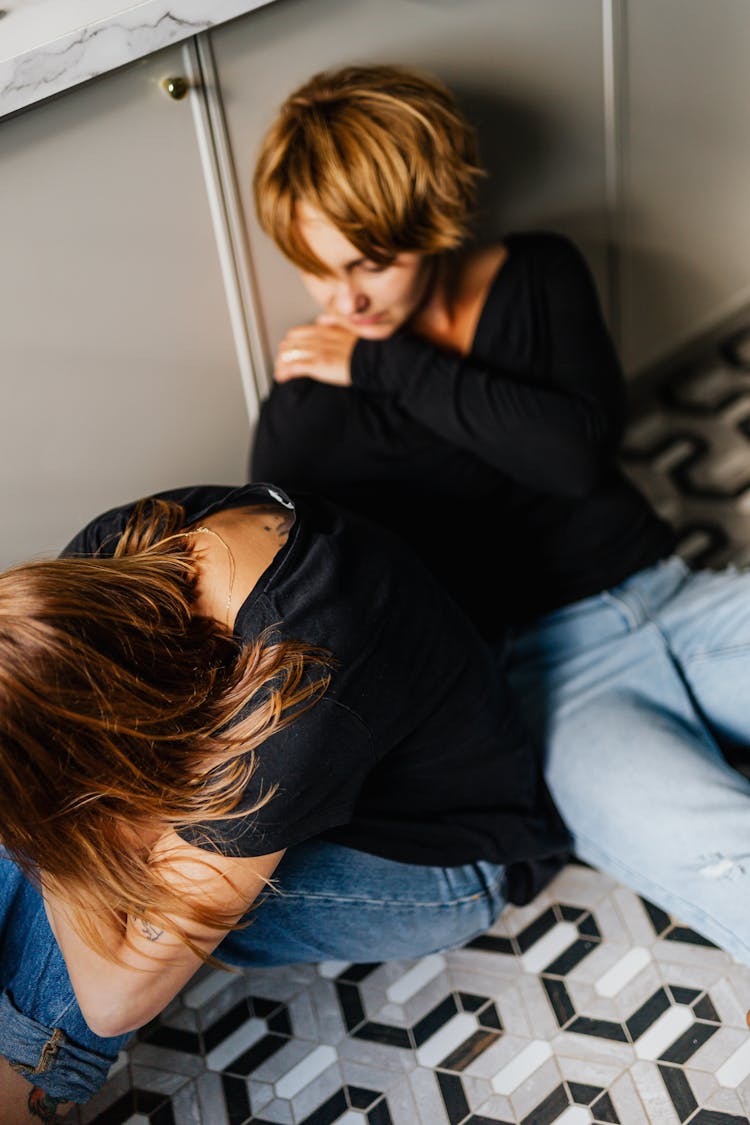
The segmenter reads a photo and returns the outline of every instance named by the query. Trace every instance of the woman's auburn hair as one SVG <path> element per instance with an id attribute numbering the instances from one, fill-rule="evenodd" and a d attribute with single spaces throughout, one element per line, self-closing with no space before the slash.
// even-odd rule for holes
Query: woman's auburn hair
<path id="1" fill-rule="evenodd" d="M 459 247 L 467 239 L 474 214 L 477 182 L 485 173 L 479 164 L 476 131 L 460 110 L 451 91 L 435 77 L 398 65 L 349 66 L 316 74 L 286 98 L 260 145 L 253 180 L 255 206 L 260 225 L 297 268 L 321 276 L 327 268 L 311 251 L 299 233 L 296 208 L 302 202 L 319 212 L 356 247 L 364 257 L 382 265 L 399 252 L 417 252 L 432 255 Z"/>
<path id="2" fill-rule="evenodd" d="M 111 557 L 64 557 L 21 564 L 0 575 L 0 842 L 22 869 L 72 907 L 81 935 L 98 953 L 113 956 L 98 932 L 102 918 L 119 925 L 123 915 L 135 914 L 175 933 L 167 915 L 191 916 L 184 901 L 162 877 L 170 862 L 155 863 L 143 841 L 157 828 L 167 831 L 250 815 L 274 796 L 271 789 L 251 808 L 237 808 L 257 763 L 257 749 L 315 702 L 329 685 L 332 659 L 326 651 L 267 632 L 241 646 L 222 623 L 193 613 L 197 571 L 189 540 L 183 533 L 185 510 L 172 502 L 151 499 L 137 503 Z M 192 920 L 223 930 L 232 922 L 214 910 L 196 906 Z M 186 930 L 178 933 L 195 949 Z"/>

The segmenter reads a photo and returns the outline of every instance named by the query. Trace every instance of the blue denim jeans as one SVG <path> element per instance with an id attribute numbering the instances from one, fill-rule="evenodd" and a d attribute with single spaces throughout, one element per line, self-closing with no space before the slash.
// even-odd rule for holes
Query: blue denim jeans
<path id="1" fill-rule="evenodd" d="M 547 783 L 573 835 L 576 854 L 584 861 L 606 871 L 746 963 L 750 963 L 750 781 L 727 764 L 721 748 L 750 749 L 750 571 L 691 572 L 681 559 L 673 558 L 633 576 L 617 588 L 549 614 L 513 637 L 506 666 L 525 717 L 545 746 Z"/>
<path id="2" fill-rule="evenodd" d="M 84 1102 L 103 1082 L 120 1048 L 130 1037 L 126 1036 L 116 1040 L 102 1040 L 92 1034 L 79 1011 L 63 958 L 49 926 L 41 897 L 13 863 L 0 850 L 0 1049 L 0 1053 L 34 1085 L 45 1089 L 50 1095 Z"/>
<path id="3" fill-rule="evenodd" d="M 238 966 L 273 965 L 330 960 L 357 961 L 408 959 L 464 944 L 488 928 L 506 905 L 504 867 L 482 861 L 467 866 L 444 868 L 398 863 L 322 841 L 311 841 L 289 850 L 276 871 L 281 893 L 271 895 L 251 912 L 252 924 L 229 935 L 216 952 L 221 959 Z M 6 857 L 0 865 L 0 1052 L 35 1085 L 56 1097 L 85 1103 L 105 1081 L 112 1062 L 131 1037 L 103 1040 L 92 1034 L 79 1011 L 62 957 L 49 927 L 40 895 Z"/>

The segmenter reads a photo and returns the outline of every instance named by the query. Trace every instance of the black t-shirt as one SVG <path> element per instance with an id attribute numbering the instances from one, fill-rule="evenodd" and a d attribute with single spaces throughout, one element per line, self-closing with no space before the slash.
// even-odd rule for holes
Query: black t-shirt
<path id="1" fill-rule="evenodd" d="M 675 536 L 618 468 L 617 458 L 626 405 L 622 373 L 602 316 L 591 273 L 579 251 L 562 235 L 541 232 L 510 235 L 506 240 L 508 254 L 488 292 L 469 355 L 461 357 L 404 330 L 383 341 L 357 341 L 352 358 L 352 388 L 340 388 L 304 378 L 275 385 L 262 408 L 251 459 L 250 476 L 330 497 L 396 530 L 413 545 L 489 639 L 499 637 L 509 622 L 520 622 L 605 589 L 671 552 Z"/>
<path id="2" fill-rule="evenodd" d="M 248 642 L 264 630 L 329 649 L 337 662 L 330 687 L 322 699 L 285 729 L 270 736 L 257 751 L 258 765 L 242 802 L 249 809 L 275 784 L 279 790 L 265 806 L 242 819 L 207 824 L 183 833 L 199 845 L 212 841 L 219 849 L 246 856 L 267 854 L 318 836 L 401 862 L 447 866 L 485 859 L 509 865 L 511 900 L 524 902 L 563 861 L 569 838 L 545 788 L 537 752 L 519 721 L 482 640 L 467 618 L 401 540 L 369 522 L 312 497 L 296 496 L 294 502 L 276 486 L 262 484 L 237 487 L 201 486 L 158 493 L 183 505 L 190 525 L 219 510 L 268 502 L 269 498 L 296 510 L 289 538 L 241 606 L 234 630 L 239 643 Z M 65 555 L 112 554 L 132 508 L 132 503 L 100 515 L 65 547 Z"/>

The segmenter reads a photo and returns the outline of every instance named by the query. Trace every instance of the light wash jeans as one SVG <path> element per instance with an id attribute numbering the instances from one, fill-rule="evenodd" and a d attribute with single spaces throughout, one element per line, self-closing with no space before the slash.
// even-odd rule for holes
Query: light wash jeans
<path id="1" fill-rule="evenodd" d="M 633 576 L 616 589 L 552 612 L 513 638 L 506 667 L 527 722 L 544 742 L 548 785 L 574 837 L 574 851 L 583 861 L 606 871 L 746 963 L 750 963 L 750 781 L 726 763 L 719 746 L 750 749 L 750 571 L 691 572 L 681 559 L 673 558 Z"/>
<path id="2" fill-rule="evenodd" d="M 229 935 L 216 952 L 228 964 L 247 966 L 338 960 L 361 962 L 411 958 L 464 944 L 490 927 L 505 905 L 505 868 L 482 861 L 467 866 L 444 868 L 398 863 L 322 841 L 311 841 L 289 850 L 276 871 L 282 894 L 269 896 L 252 914 L 252 925 Z M 89 1030 L 79 1011 L 62 956 L 47 922 L 41 897 L 7 857 L 0 860 L 0 1054 L 11 1061 L 30 1081 L 53 1097 L 86 1103 L 106 1079 L 111 1064 L 131 1036 L 102 1040 Z"/>

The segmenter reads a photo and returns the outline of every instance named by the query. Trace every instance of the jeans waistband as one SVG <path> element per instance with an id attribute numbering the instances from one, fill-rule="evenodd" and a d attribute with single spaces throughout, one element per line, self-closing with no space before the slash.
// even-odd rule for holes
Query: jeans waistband
<path id="1" fill-rule="evenodd" d="M 619 585 L 561 608 L 541 617 L 531 625 L 518 630 L 514 638 L 512 647 L 516 655 L 530 655 L 543 643 L 545 648 L 555 644 L 567 648 L 591 642 L 606 636 L 623 635 L 637 629 L 646 622 L 682 587 L 691 570 L 680 556 L 672 556 L 631 576 Z"/>

